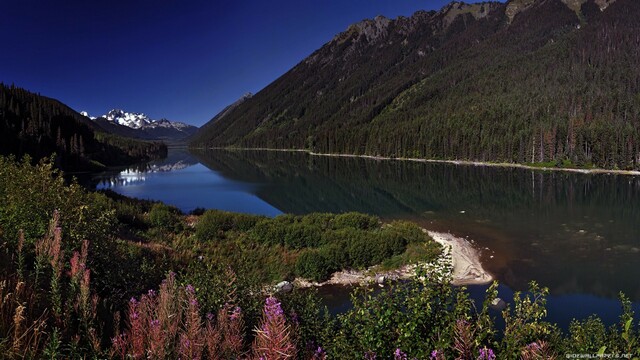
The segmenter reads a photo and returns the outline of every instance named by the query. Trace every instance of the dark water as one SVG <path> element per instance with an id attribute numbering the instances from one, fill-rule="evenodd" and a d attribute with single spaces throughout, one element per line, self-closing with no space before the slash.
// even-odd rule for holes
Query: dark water
<path id="1" fill-rule="evenodd" d="M 619 312 L 618 294 L 621 290 L 639 304 L 640 295 L 640 177 L 531 171 L 532 170 L 348 158 L 318 157 L 300 153 L 253 151 L 202 151 L 191 153 L 174 150 L 164 162 L 149 164 L 133 170 L 101 175 L 94 178 L 98 188 L 109 188 L 128 196 L 161 200 L 187 211 L 200 207 L 269 215 L 283 213 L 336 212 L 357 211 L 375 214 L 387 219 L 410 219 L 429 229 L 450 232 L 470 239 L 481 250 L 484 266 L 502 282 L 501 297 L 508 300 L 513 290 L 525 290 L 529 281 L 534 280 L 550 288 L 549 317 L 562 324 L 595 312 L 612 323 Z M 482 293 L 482 287 L 473 287 L 472 292 Z"/>

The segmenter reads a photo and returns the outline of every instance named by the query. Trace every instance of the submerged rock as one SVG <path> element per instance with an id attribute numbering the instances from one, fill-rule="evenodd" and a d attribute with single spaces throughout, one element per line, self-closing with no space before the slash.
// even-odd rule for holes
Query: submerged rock
<path id="1" fill-rule="evenodd" d="M 498 297 L 495 297 L 497 298 L 493 299 L 490 305 L 491 308 L 495 310 L 501 310 L 505 309 L 507 305 L 505 301 Z"/>

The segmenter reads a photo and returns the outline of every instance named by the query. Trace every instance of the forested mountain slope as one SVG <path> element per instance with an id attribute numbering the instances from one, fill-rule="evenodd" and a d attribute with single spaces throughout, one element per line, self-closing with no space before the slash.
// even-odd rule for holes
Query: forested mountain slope
<path id="1" fill-rule="evenodd" d="M 125 138 L 108 133 L 97 124 L 56 100 L 42 96 L 14 86 L 6 86 L 0 82 L 0 155 L 12 154 L 20 157 L 28 153 L 34 160 L 49 156 L 53 153 L 57 154 L 56 164 L 66 170 L 89 170 L 111 165 L 122 165 L 166 156 L 167 149 L 164 144 L 157 142 L 146 142 Z"/>
<path id="2" fill-rule="evenodd" d="M 364 154 L 441 159 L 460 159 L 525 163 L 556 162 L 580 166 L 593 165 L 610 168 L 640 168 L 640 21 L 640 2 L 632 0 L 513 0 L 506 3 L 468 4 L 453 2 L 438 12 L 419 12 L 410 17 L 391 20 L 381 17 L 353 25 L 257 94 L 214 123 L 205 125 L 191 144 L 195 147 L 227 146 L 246 147 L 304 148 L 318 152 Z"/>

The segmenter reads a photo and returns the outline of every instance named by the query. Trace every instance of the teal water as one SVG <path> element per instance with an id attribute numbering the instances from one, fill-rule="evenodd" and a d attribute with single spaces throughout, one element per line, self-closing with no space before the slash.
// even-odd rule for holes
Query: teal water
<path id="1" fill-rule="evenodd" d="M 197 207 L 212 208 L 272 216 L 282 213 L 336 212 L 357 211 L 378 215 L 386 219 L 409 219 L 430 230 L 447 231 L 470 240 L 481 250 L 483 265 L 506 286 L 504 291 L 525 290 L 529 281 L 534 280 L 549 288 L 555 302 L 550 301 L 549 306 L 564 316 L 583 313 L 578 309 L 571 309 L 570 301 L 581 301 L 586 309 L 614 318 L 618 310 L 617 295 L 621 290 L 637 303 L 640 299 L 640 177 L 617 175 L 534 171 L 525 169 L 313 156 L 298 152 L 238 151 L 201 151 L 189 153 L 184 150 L 172 150 L 168 159 L 119 172 L 96 175 L 93 180 L 98 189 L 108 188 L 128 196 L 160 200 L 176 206 L 187 213 Z"/>

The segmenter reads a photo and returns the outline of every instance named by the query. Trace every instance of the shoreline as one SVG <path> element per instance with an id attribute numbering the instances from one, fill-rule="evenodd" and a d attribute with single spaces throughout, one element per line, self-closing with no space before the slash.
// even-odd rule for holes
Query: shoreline
<path id="1" fill-rule="evenodd" d="M 480 252 L 468 241 L 462 238 L 457 237 L 449 233 L 443 233 L 424 230 L 437 242 L 445 248 L 450 247 L 450 255 L 453 267 L 452 274 L 453 279 L 452 284 L 457 286 L 462 285 L 483 285 L 492 282 L 494 279 L 490 273 L 484 269 L 480 259 Z"/>
<path id="2" fill-rule="evenodd" d="M 456 286 L 469 285 L 480 285 L 487 284 L 493 281 L 493 276 L 484 269 L 480 260 L 479 252 L 471 243 L 464 239 L 456 237 L 451 234 L 430 231 L 423 229 L 435 241 L 443 246 L 443 249 L 451 261 L 452 267 L 452 284 Z M 321 287 L 327 285 L 340 285 L 345 286 L 364 285 L 378 282 L 379 279 L 396 281 L 410 278 L 415 276 L 415 269 L 416 265 L 406 265 L 398 269 L 378 272 L 375 271 L 375 266 L 365 270 L 344 270 L 334 273 L 329 280 L 320 283 L 298 278 L 293 281 L 294 287 L 299 288 Z"/>
<path id="3" fill-rule="evenodd" d="M 515 163 L 508 163 L 488 162 L 464 160 L 443 160 L 416 158 L 392 157 L 369 155 L 341 154 L 339 153 L 317 153 L 309 150 L 301 149 L 285 149 L 263 148 L 247 148 L 214 147 L 210 148 L 195 148 L 198 149 L 212 150 L 247 151 L 263 151 L 286 152 L 299 152 L 306 153 L 312 156 L 360 158 L 375 160 L 391 160 L 430 163 L 436 163 L 457 165 L 470 166 L 479 166 L 509 168 L 515 168 L 531 170 L 569 172 L 583 174 L 608 174 L 634 176 L 640 176 L 640 171 L 636 170 L 622 170 L 595 168 L 591 169 L 568 168 L 548 167 L 540 167 Z"/>

